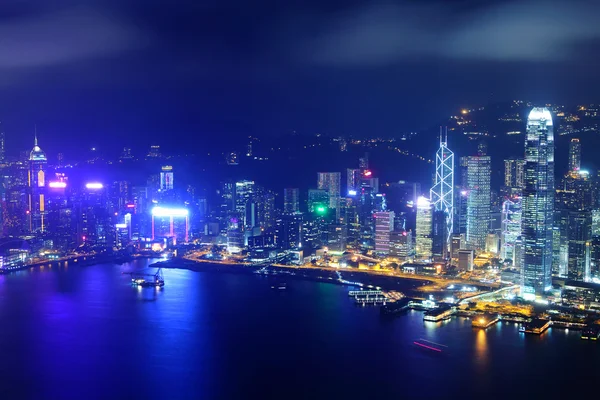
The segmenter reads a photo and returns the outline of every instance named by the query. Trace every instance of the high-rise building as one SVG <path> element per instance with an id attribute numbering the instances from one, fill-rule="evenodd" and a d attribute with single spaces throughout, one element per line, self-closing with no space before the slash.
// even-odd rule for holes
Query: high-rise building
<path id="1" fill-rule="evenodd" d="M 299 212 L 299 188 L 284 188 L 284 212 L 288 213 Z"/>
<path id="2" fill-rule="evenodd" d="M 374 212 L 375 224 L 375 252 L 382 254 L 389 254 L 390 250 L 390 234 L 394 227 L 394 212 L 384 211 L 380 211 L 375 213 Z"/>
<path id="3" fill-rule="evenodd" d="M 327 246 L 329 251 L 342 252 L 346 250 L 347 234 L 347 226 L 343 224 L 329 224 L 328 227 L 327 242 Z"/>
<path id="4" fill-rule="evenodd" d="M 517 239 L 521 234 L 521 225 L 522 209 L 521 198 L 517 197 L 513 197 L 505 200 L 502 209 L 502 232 L 500 257 L 504 260 L 512 260 L 512 267 L 516 265 L 515 247 Z"/>
<path id="5" fill-rule="evenodd" d="M 161 167 L 160 178 L 160 190 L 163 191 L 173 190 L 174 186 L 173 181 L 174 176 L 173 175 L 173 167 L 169 165 L 166 165 Z"/>
<path id="6" fill-rule="evenodd" d="M 348 168 L 347 171 L 347 194 L 352 195 L 356 195 L 360 187 L 360 179 L 361 171 L 360 169 L 356 169 Z"/>
<path id="7" fill-rule="evenodd" d="M 467 183 L 467 205 L 466 238 L 468 246 L 474 250 L 484 250 L 486 238 L 489 231 L 490 219 L 491 195 L 490 183 L 491 175 L 491 161 L 489 156 L 469 156 L 466 161 L 467 165 L 467 171 L 466 175 Z"/>
<path id="8" fill-rule="evenodd" d="M 522 189 L 524 185 L 524 173 L 525 159 L 512 158 L 504 160 L 504 186 L 508 188 L 518 188 Z"/>
<path id="9" fill-rule="evenodd" d="M 432 255 L 435 261 L 439 261 L 446 258 L 449 250 L 448 241 L 448 231 L 446 227 L 447 219 L 447 214 L 443 211 L 439 211 L 434 209 L 432 219 Z"/>
<path id="10" fill-rule="evenodd" d="M 569 171 L 574 172 L 579 171 L 581 166 L 581 144 L 579 138 L 572 138 L 570 142 L 569 151 Z"/>
<path id="11" fill-rule="evenodd" d="M 251 228 L 255 226 L 255 221 L 253 220 L 252 205 L 251 201 L 253 197 L 255 181 L 243 180 L 235 182 L 235 210 L 239 216 L 243 228 Z"/>
<path id="12" fill-rule="evenodd" d="M 393 257 L 397 257 L 404 260 L 411 256 L 412 252 L 412 232 L 403 230 L 401 231 L 394 231 L 390 233 L 390 250 L 389 254 Z"/>
<path id="13" fill-rule="evenodd" d="M 589 253 L 591 242 L 591 211 L 570 211 L 568 223 L 568 278 L 573 280 L 586 281 L 590 280 L 590 253 Z"/>
<path id="14" fill-rule="evenodd" d="M 308 209 L 309 213 L 316 213 L 322 215 L 326 214 L 329 207 L 329 195 L 327 190 L 321 189 L 308 189 Z"/>
<path id="15" fill-rule="evenodd" d="M 432 258 L 432 220 L 433 208 L 429 199 L 422 196 L 418 198 L 417 204 L 416 227 L 416 246 L 415 250 L 417 259 L 428 260 Z"/>
<path id="16" fill-rule="evenodd" d="M 329 208 L 336 210 L 336 219 L 339 219 L 340 215 L 340 196 L 341 174 L 338 172 L 318 172 L 318 178 L 317 185 L 318 189 L 327 190 L 329 197 Z"/>
<path id="17" fill-rule="evenodd" d="M 454 205 L 454 154 L 447 146 L 447 132 L 446 139 L 443 141 L 440 134 L 440 146 L 436 154 L 436 166 L 435 181 L 430 193 L 431 200 L 436 211 L 444 213 L 446 220 L 445 226 L 446 232 L 444 236 L 446 241 L 446 252 L 449 247 L 451 234 L 453 231 Z"/>
<path id="18" fill-rule="evenodd" d="M 275 243 L 280 249 L 285 250 L 296 249 L 302 247 L 302 237 L 303 213 L 288 213 L 282 214 L 276 223 L 275 234 Z"/>
<path id="19" fill-rule="evenodd" d="M 37 133 L 34 140 L 34 146 L 29 155 L 28 188 L 28 207 L 27 212 L 30 232 L 45 232 L 45 219 L 46 212 L 45 205 L 46 203 L 45 198 L 46 178 L 45 178 L 47 159 L 45 152 L 38 146 Z"/>
<path id="20" fill-rule="evenodd" d="M 522 209 L 523 271 L 522 275 L 521 294 L 525 299 L 534 299 L 536 295 L 542 294 L 551 288 L 554 204 L 554 141 L 552 117 L 548 108 L 533 108 L 528 117 L 525 141 L 525 186 L 523 190 Z"/>

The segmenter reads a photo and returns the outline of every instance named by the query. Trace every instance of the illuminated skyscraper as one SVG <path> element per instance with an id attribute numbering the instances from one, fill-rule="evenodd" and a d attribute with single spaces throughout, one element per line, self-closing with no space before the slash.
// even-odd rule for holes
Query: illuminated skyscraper
<path id="1" fill-rule="evenodd" d="M 504 200 L 502 210 L 502 226 L 501 249 L 500 257 L 505 260 L 512 260 L 512 265 L 516 266 L 515 247 L 518 238 L 521 234 L 521 221 L 522 219 L 521 198 L 517 197 Z"/>
<path id="2" fill-rule="evenodd" d="M 5 160 L 5 136 L 4 129 L 3 131 L 1 124 L 0 126 L 0 163 L 3 163 Z"/>
<path id="3" fill-rule="evenodd" d="M 541 294 L 551 288 L 554 205 L 554 142 L 552 116 L 547 108 L 533 108 L 528 117 L 525 144 L 525 186 L 523 191 L 522 210 L 523 268 L 522 274 L 521 295 L 526 299 L 534 299 L 536 294 Z"/>
<path id="4" fill-rule="evenodd" d="M 317 186 L 318 184 L 318 189 L 327 190 L 329 195 L 329 208 L 336 210 L 336 219 L 339 219 L 340 215 L 340 196 L 341 174 L 338 172 L 319 172 Z"/>
<path id="5" fill-rule="evenodd" d="M 524 173 L 525 159 L 518 159 L 512 158 L 504 160 L 504 186 L 508 188 L 523 188 L 524 184 Z"/>
<path id="6" fill-rule="evenodd" d="M 486 238 L 489 231 L 490 219 L 491 195 L 490 183 L 491 173 L 491 161 L 489 156 L 469 156 L 466 161 L 467 167 L 466 180 L 467 178 L 467 205 L 466 238 L 469 248 L 476 250 L 484 250 Z"/>
<path id="7" fill-rule="evenodd" d="M 174 187 L 173 182 L 173 167 L 169 165 L 165 165 L 167 166 L 162 166 L 160 176 L 160 190 L 162 191 L 173 190 Z"/>
<path id="8" fill-rule="evenodd" d="M 569 151 L 569 171 L 572 172 L 579 171 L 581 166 L 581 144 L 579 138 L 572 138 L 570 142 Z"/>
<path id="9" fill-rule="evenodd" d="M 383 254 L 389 254 L 390 250 L 390 234 L 393 229 L 394 225 L 394 212 L 385 211 L 382 211 L 374 213 L 375 223 L 375 252 Z"/>
<path id="10" fill-rule="evenodd" d="M 580 211 L 570 211 L 568 219 L 568 278 L 580 281 L 588 281 L 590 278 L 590 259 L 591 231 L 592 216 L 590 211 L 582 210 Z"/>
<path id="11" fill-rule="evenodd" d="M 28 187 L 28 208 L 27 213 L 29 217 L 29 232 L 45 232 L 45 223 L 44 218 L 46 213 L 45 206 L 45 188 L 46 184 L 45 173 L 45 169 L 47 162 L 47 158 L 45 152 L 38 146 L 37 133 L 34 142 L 34 146 L 29 156 Z"/>
<path id="12" fill-rule="evenodd" d="M 429 199 L 422 196 L 418 198 L 417 205 L 416 228 L 416 246 L 415 250 L 417 259 L 429 260 L 432 256 L 432 220 L 433 208 Z"/>
<path id="13" fill-rule="evenodd" d="M 430 192 L 431 202 L 433 203 L 435 210 L 445 213 L 446 219 L 445 227 L 447 234 L 444 234 L 448 249 L 451 235 L 453 231 L 454 205 L 454 154 L 447 146 L 447 133 L 444 141 L 440 134 L 440 146 L 436 154 L 436 167 L 435 182 Z"/>

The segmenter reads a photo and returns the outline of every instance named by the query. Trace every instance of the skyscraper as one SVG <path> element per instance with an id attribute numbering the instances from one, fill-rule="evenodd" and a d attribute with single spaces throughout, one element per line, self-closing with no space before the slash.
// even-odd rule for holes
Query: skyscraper
<path id="1" fill-rule="evenodd" d="M 518 238 L 521 234 L 521 221 L 522 219 L 521 198 L 517 197 L 513 197 L 504 201 L 502 209 L 502 226 L 501 249 L 500 257 L 505 260 L 512 260 L 512 265 L 516 266 L 517 262 L 516 261 L 515 246 Z"/>
<path id="2" fill-rule="evenodd" d="M 569 171 L 572 172 L 579 171 L 581 166 L 581 144 L 579 138 L 572 138 L 570 142 L 569 151 Z"/>
<path id="3" fill-rule="evenodd" d="M 429 260 L 432 256 L 432 218 L 433 208 L 429 199 L 422 196 L 418 198 L 417 205 L 416 228 L 416 246 L 415 250 L 417 259 L 424 259 Z"/>
<path id="4" fill-rule="evenodd" d="M 590 211 L 583 210 L 579 211 L 570 211 L 568 219 L 568 275 L 569 279 L 581 281 L 588 281 L 590 278 L 590 257 L 589 250 L 591 243 L 591 226 L 592 220 Z"/>
<path id="5" fill-rule="evenodd" d="M 390 234 L 393 229 L 394 221 L 394 212 L 385 211 L 381 211 L 374 214 L 375 222 L 375 252 L 383 254 L 389 254 L 390 248 Z"/>
<path id="6" fill-rule="evenodd" d="M 486 238 L 489 231 L 491 198 L 490 182 L 491 174 L 491 161 L 489 156 L 469 156 L 466 161 L 467 167 L 466 180 L 467 178 L 467 223 L 466 238 L 469 248 L 476 250 L 484 250 Z"/>
<path id="7" fill-rule="evenodd" d="M 0 125 L 0 163 L 3 163 L 5 160 L 5 134 L 3 129 L 2 128 L 1 123 Z"/>
<path id="8" fill-rule="evenodd" d="M 288 213 L 299 212 L 299 188 L 284 188 L 284 212 Z"/>
<path id="9" fill-rule="evenodd" d="M 511 158 L 504 160 L 504 186 L 508 188 L 523 188 L 524 184 L 524 173 L 525 159 Z"/>
<path id="10" fill-rule="evenodd" d="M 454 204 L 454 154 L 447 146 L 447 132 L 446 137 L 443 141 L 440 133 L 440 146 L 436 154 L 436 167 L 435 182 L 430 192 L 431 201 L 434 206 L 436 211 L 443 212 L 446 218 L 445 228 L 447 233 L 444 235 L 447 249 L 450 242 L 451 233 L 453 232 Z"/>
<path id="11" fill-rule="evenodd" d="M 541 294 L 551 288 L 554 204 L 554 142 L 552 116 L 547 108 L 536 108 L 532 109 L 528 117 L 525 144 L 525 186 L 523 191 L 522 210 L 523 268 L 522 274 L 521 295 L 526 299 L 534 299 L 536 294 Z"/>
<path id="12" fill-rule="evenodd" d="M 336 210 L 336 218 L 339 219 L 340 215 L 340 194 L 341 174 L 338 172 L 319 172 L 317 186 L 318 184 L 318 189 L 327 190 L 329 195 L 329 208 Z"/>
<path id="13" fill-rule="evenodd" d="M 45 206 L 45 188 L 46 184 L 45 173 L 45 169 L 47 162 L 47 158 L 45 152 L 38 146 L 37 133 L 34 140 L 34 146 L 29 156 L 28 187 L 28 208 L 27 212 L 29 219 L 29 232 L 45 232 L 45 223 L 44 218 L 46 213 Z"/>

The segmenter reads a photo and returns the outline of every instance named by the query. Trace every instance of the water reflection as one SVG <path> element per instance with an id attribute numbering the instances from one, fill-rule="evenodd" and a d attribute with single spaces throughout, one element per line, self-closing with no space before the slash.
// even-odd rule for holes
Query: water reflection
<path id="1" fill-rule="evenodd" d="M 482 365 L 486 365 L 488 361 L 488 340 L 487 335 L 485 330 L 479 329 L 477 332 L 475 340 L 475 350 L 477 357 L 477 361 Z"/>

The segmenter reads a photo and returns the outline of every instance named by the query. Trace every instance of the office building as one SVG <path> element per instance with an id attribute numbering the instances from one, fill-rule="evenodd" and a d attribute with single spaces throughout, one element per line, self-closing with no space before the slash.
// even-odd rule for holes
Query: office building
<path id="1" fill-rule="evenodd" d="M 474 250 L 464 249 L 458 250 L 458 269 L 461 271 L 472 271 L 474 263 Z"/>
<path id="2" fill-rule="evenodd" d="M 415 253 L 417 259 L 426 260 L 430 260 L 432 257 L 432 226 L 433 208 L 430 200 L 422 196 L 417 199 L 416 231 L 416 242 Z"/>
<path id="3" fill-rule="evenodd" d="M 449 251 L 448 240 L 448 231 L 446 227 L 447 219 L 447 212 L 440 210 L 439 211 L 434 209 L 432 219 L 432 255 L 435 260 L 441 260 L 445 259 Z"/>
<path id="4" fill-rule="evenodd" d="M 284 213 L 290 213 L 299 212 L 299 188 L 284 188 Z"/>
<path id="5" fill-rule="evenodd" d="M 27 212 L 28 218 L 29 232 L 45 232 L 45 217 L 46 213 L 45 204 L 46 182 L 46 170 L 47 158 L 45 153 L 38 145 L 37 133 L 34 140 L 34 146 L 29 155 L 28 186 L 28 207 Z"/>
<path id="6" fill-rule="evenodd" d="M 506 199 L 503 203 L 502 212 L 501 244 L 500 258 L 504 260 L 510 260 L 514 267 L 516 262 L 515 248 L 516 242 L 521 233 L 522 208 L 521 199 L 520 197 L 514 197 Z"/>
<path id="7" fill-rule="evenodd" d="M 302 237 L 303 215 L 302 213 L 287 213 L 282 215 L 277 219 L 275 231 L 275 243 L 278 248 L 285 250 L 297 249 L 302 247 Z"/>
<path id="8" fill-rule="evenodd" d="M 590 270 L 590 259 L 591 231 L 591 211 L 569 211 L 568 230 L 568 278 L 573 280 L 582 281 L 589 281 L 591 277 Z"/>
<path id="9" fill-rule="evenodd" d="M 361 169 L 356 169 L 348 168 L 347 171 L 347 187 L 346 187 L 348 195 L 356 195 L 360 187 L 360 181 Z"/>
<path id="10" fill-rule="evenodd" d="M 321 189 L 309 189 L 308 194 L 308 209 L 309 213 L 316 213 L 322 215 L 326 214 L 329 207 L 329 194 L 327 190 Z"/>
<path id="11" fill-rule="evenodd" d="M 317 188 L 319 189 L 327 191 L 329 196 L 329 208 L 336 210 L 336 219 L 339 219 L 340 215 L 340 196 L 341 174 L 338 172 L 318 172 Z"/>
<path id="12" fill-rule="evenodd" d="M 504 186 L 507 188 L 517 188 L 522 189 L 524 185 L 524 172 L 525 160 L 517 158 L 512 158 L 504 160 Z"/>
<path id="13" fill-rule="evenodd" d="M 525 141 L 525 186 L 523 190 L 522 212 L 523 270 L 522 276 L 521 295 L 526 299 L 532 300 L 537 295 L 542 294 L 551 288 L 554 205 L 554 141 L 552 117 L 548 108 L 533 108 L 528 117 Z"/>
<path id="14" fill-rule="evenodd" d="M 162 191 L 166 191 L 173 190 L 174 188 L 173 177 L 174 179 L 173 171 L 173 167 L 169 165 L 166 165 L 161 167 L 160 178 L 160 190 Z"/>
<path id="15" fill-rule="evenodd" d="M 412 254 L 413 250 L 412 243 L 412 232 L 403 230 L 401 231 L 392 231 L 390 234 L 390 248 L 389 255 L 404 260 L 408 259 Z"/>
<path id="16" fill-rule="evenodd" d="M 569 149 L 569 172 L 575 172 L 580 170 L 581 166 L 581 144 L 579 138 L 572 138 L 570 142 Z"/>
<path id="17" fill-rule="evenodd" d="M 343 252 L 346 250 L 347 236 L 347 226 L 343 224 L 330 224 L 328 226 L 327 247 L 330 252 Z"/>
<path id="18" fill-rule="evenodd" d="M 485 249 L 485 241 L 489 231 L 490 221 L 491 192 L 490 188 L 491 172 L 491 161 L 489 156 L 470 156 L 466 158 L 467 199 L 466 238 L 469 248 L 478 251 Z"/>
<path id="19" fill-rule="evenodd" d="M 390 234 L 394 227 L 394 212 L 386 211 L 380 211 L 375 213 L 374 212 L 375 224 L 375 252 L 382 254 L 389 254 L 390 250 Z"/>
<path id="20" fill-rule="evenodd" d="M 447 146 L 447 132 L 446 137 L 443 141 L 440 133 L 440 143 L 438 151 L 436 153 L 436 164 L 435 181 L 430 193 L 430 198 L 436 212 L 442 212 L 445 216 L 446 220 L 445 224 L 446 234 L 442 236 L 446 239 L 445 249 L 442 253 L 448 251 L 450 238 L 453 231 L 454 205 L 454 154 Z"/>

